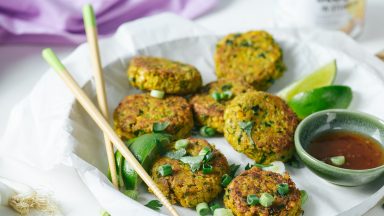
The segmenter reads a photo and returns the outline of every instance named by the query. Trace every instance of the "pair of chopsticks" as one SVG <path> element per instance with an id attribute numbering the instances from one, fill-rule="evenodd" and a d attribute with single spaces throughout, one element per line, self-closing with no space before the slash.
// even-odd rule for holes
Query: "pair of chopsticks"
<path id="1" fill-rule="evenodd" d="M 97 35 L 97 29 L 95 16 L 91 5 L 86 5 L 83 9 L 83 18 L 89 46 L 90 46 L 92 62 L 96 84 L 97 97 L 101 113 L 98 109 L 76 82 L 62 63 L 51 49 L 47 48 L 42 51 L 42 56 L 66 84 L 83 107 L 104 133 L 104 138 L 113 185 L 118 189 L 118 185 L 113 147 L 111 143 L 116 147 L 127 161 L 159 199 L 162 203 L 170 212 L 173 216 L 178 216 L 178 214 L 171 204 L 163 194 L 152 179 L 119 137 L 108 123 L 108 109 L 106 101 L 105 87 L 102 72 Z"/>

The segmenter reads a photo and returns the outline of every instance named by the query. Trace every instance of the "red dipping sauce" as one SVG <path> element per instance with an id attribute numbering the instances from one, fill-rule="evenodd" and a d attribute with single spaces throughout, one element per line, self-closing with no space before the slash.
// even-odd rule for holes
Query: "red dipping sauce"
<path id="1" fill-rule="evenodd" d="M 331 162 L 330 158 L 336 156 L 345 156 L 345 163 L 338 167 L 358 170 L 374 168 L 384 164 L 384 149 L 380 143 L 374 139 L 366 135 L 356 132 L 341 130 L 334 131 L 325 132 L 314 137 L 308 147 L 308 153 L 317 159 L 334 166 Z"/>

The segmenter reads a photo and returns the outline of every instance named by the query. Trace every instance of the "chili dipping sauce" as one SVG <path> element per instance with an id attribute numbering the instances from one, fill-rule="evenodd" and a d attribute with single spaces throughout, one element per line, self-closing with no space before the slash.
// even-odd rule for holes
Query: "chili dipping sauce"
<path id="1" fill-rule="evenodd" d="M 329 164 L 332 165 L 330 158 L 336 156 L 345 156 L 345 163 L 338 167 L 349 169 L 353 169 L 357 170 L 374 168 L 384 164 L 384 148 L 378 141 L 366 135 L 356 132 L 341 130 L 334 131 L 325 132 L 314 137 L 311 141 L 308 147 L 308 153 L 317 159 Z"/>

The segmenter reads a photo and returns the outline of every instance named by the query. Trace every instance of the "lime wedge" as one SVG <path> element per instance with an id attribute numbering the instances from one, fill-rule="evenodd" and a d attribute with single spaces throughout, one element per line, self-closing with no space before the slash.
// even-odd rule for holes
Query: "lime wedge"
<path id="1" fill-rule="evenodd" d="M 276 94 L 278 95 L 278 96 L 287 101 L 289 101 L 292 97 L 301 92 L 303 92 L 311 90 L 320 87 L 327 86 L 332 84 L 336 76 L 337 70 L 336 60 L 334 60 L 320 68 L 308 75 L 302 79 L 297 81 L 286 87 Z"/>
<path id="2" fill-rule="evenodd" d="M 346 86 L 336 85 L 332 85 L 314 89 L 306 92 L 302 92 L 296 95 L 290 100 L 289 99 L 288 104 L 292 109 L 298 116 L 298 117 L 302 119 L 311 114 L 323 110 L 337 108 L 347 108 L 352 100 L 352 91 L 350 87 Z"/>

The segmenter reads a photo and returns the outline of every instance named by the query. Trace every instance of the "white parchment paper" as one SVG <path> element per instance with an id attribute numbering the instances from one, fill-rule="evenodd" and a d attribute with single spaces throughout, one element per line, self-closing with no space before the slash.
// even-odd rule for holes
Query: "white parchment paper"
<path id="1" fill-rule="evenodd" d="M 143 186 L 139 201 L 131 200 L 113 188 L 105 176 L 107 172 L 107 161 L 101 131 L 76 101 L 68 89 L 53 71 L 49 70 L 26 98 L 14 108 L 4 136 L 0 141 L 0 153 L 17 159 L 42 169 L 49 169 L 58 164 L 64 164 L 75 168 L 84 182 L 102 206 L 113 215 L 157 215 L 168 213 L 164 207 L 160 214 L 141 205 L 154 198 Z M 100 46 L 104 68 L 109 107 L 112 112 L 122 98 L 126 95 L 139 92 L 130 86 L 126 77 L 126 70 L 130 58 L 135 55 L 144 55 L 161 56 L 195 65 L 201 72 L 205 83 L 216 79 L 213 67 L 213 55 L 215 44 L 220 37 L 188 21 L 174 15 L 164 14 L 122 25 L 112 38 L 101 41 Z M 285 86 L 333 59 L 337 59 L 338 71 L 336 83 L 351 86 L 355 97 L 349 109 L 366 112 L 384 119 L 384 64 L 363 50 L 351 39 L 341 33 L 316 30 L 285 30 L 269 29 L 284 51 L 284 60 L 289 70 L 276 82 L 270 91 L 276 92 Z M 306 168 L 296 169 L 287 167 L 288 171 L 299 188 L 304 189 L 309 193 L 309 200 L 303 208 L 306 215 L 316 216 L 341 214 L 346 215 L 361 215 L 374 205 L 384 195 L 384 176 L 369 185 L 357 187 L 344 187 L 331 184 L 318 177 Z M 65 65 L 89 96 L 96 102 L 88 47 L 84 43 L 64 60 Z M 245 165 L 251 160 L 234 150 L 223 138 L 213 138 L 208 140 L 228 157 L 229 162 Z M 195 210 L 177 207 L 181 215 L 196 215 Z"/>

